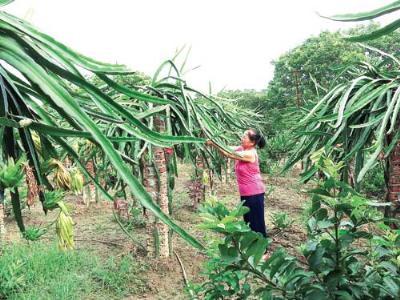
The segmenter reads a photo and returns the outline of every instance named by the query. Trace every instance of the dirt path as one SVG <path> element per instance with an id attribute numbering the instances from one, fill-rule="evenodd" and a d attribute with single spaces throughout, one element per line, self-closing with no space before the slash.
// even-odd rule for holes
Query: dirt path
<path id="1" fill-rule="evenodd" d="M 298 256 L 298 252 L 296 248 L 302 244 L 305 240 L 306 236 L 304 228 L 303 211 L 307 203 L 308 195 L 307 195 L 303 185 L 301 185 L 296 177 L 269 177 L 267 180 L 267 184 L 271 187 L 272 191 L 268 197 L 267 195 L 266 208 L 266 219 L 267 227 L 271 229 L 270 234 L 272 241 L 271 250 L 273 250 L 280 246 L 284 247 L 290 254 Z M 272 224 L 272 214 L 285 212 L 293 219 L 293 223 L 290 227 L 280 232 Z"/>
<path id="2" fill-rule="evenodd" d="M 151 259 L 141 256 L 138 245 L 127 238 L 114 220 L 110 203 L 104 202 L 87 207 L 79 203 L 76 198 L 71 198 L 68 204 L 73 207 L 73 218 L 76 223 L 75 229 L 77 249 L 86 249 L 106 258 L 110 256 L 120 256 L 128 254 L 134 255 L 138 260 L 145 261 L 149 267 L 146 275 L 148 287 L 148 293 L 134 296 L 126 299 L 188 299 L 183 290 L 184 286 L 181 269 L 175 256 L 168 259 Z M 273 240 L 273 250 L 281 244 L 291 253 L 296 254 L 296 248 L 305 238 L 301 220 L 302 210 L 307 199 L 302 187 L 296 177 L 277 177 L 263 176 L 269 191 L 266 202 L 266 220 L 268 228 Z M 174 193 L 173 214 L 177 223 L 203 242 L 206 233 L 195 227 L 201 221 L 197 214 L 192 210 L 190 201 L 187 197 L 185 183 L 188 179 L 189 170 L 184 167 L 178 179 Z M 202 281 L 201 270 L 205 257 L 181 239 L 174 235 L 174 250 L 180 257 L 186 270 L 189 280 L 198 283 Z M 239 198 L 236 188 L 236 184 L 233 178 L 229 184 L 219 184 L 216 196 L 233 206 L 237 204 Z M 296 221 L 289 230 L 279 233 L 272 227 L 271 216 L 277 212 L 286 212 Z M 24 211 L 26 225 L 46 223 L 55 218 L 54 212 L 45 217 L 38 204 L 30 211 Z M 20 240 L 18 231 L 13 221 L 7 218 L 8 240 Z M 138 242 L 144 244 L 145 238 L 145 228 L 134 228 L 132 234 Z M 44 241 L 53 242 L 56 238 L 53 231 L 44 236 Z"/>

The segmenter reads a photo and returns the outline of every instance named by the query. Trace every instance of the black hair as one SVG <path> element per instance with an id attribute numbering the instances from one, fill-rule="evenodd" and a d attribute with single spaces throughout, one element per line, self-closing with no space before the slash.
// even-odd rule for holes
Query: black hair
<path id="1" fill-rule="evenodd" d="M 249 137 L 250 141 L 254 142 L 256 146 L 260 147 L 258 148 L 262 148 L 264 147 L 266 143 L 265 139 L 259 131 L 255 129 L 251 129 L 251 130 L 253 133 L 254 134 L 249 134 Z"/>

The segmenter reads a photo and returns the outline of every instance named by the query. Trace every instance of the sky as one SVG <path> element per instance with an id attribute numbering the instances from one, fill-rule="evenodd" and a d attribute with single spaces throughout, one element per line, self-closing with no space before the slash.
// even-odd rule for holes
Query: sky
<path id="1" fill-rule="evenodd" d="M 377 0 L 234 0 L 117 0 L 110 1 L 99 0 L 17 0 L 4 9 L 8 12 L 28 20 L 41 30 L 81 53 L 101 61 L 125 64 L 133 70 L 152 75 L 162 62 L 173 57 L 177 49 L 184 47 L 191 49 L 186 65 L 186 69 L 198 68 L 185 74 L 185 78 L 190 86 L 207 92 L 211 82 L 213 92 L 224 89 L 265 89 L 273 76 L 273 68 L 271 61 L 278 59 L 280 55 L 299 45 L 309 37 L 318 35 L 321 31 L 345 29 L 356 24 L 335 22 L 319 17 L 317 12 L 323 15 L 359 12 L 376 8 L 393 1 Z M 388 19 L 383 18 L 382 23 L 387 23 Z"/>

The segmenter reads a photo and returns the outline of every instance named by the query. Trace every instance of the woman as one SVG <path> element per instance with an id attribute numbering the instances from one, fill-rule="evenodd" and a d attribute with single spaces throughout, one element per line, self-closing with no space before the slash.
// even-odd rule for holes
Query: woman
<path id="1" fill-rule="evenodd" d="M 256 146 L 262 149 L 265 145 L 265 140 L 257 130 L 251 129 L 245 131 L 241 139 L 241 146 L 232 148 L 237 155 L 234 155 L 223 150 L 218 147 L 219 151 L 225 156 L 229 158 L 235 159 L 235 170 L 241 201 L 244 201 L 244 206 L 248 207 L 250 211 L 244 215 L 244 221 L 249 224 L 250 227 L 253 231 L 261 233 L 265 237 L 267 237 L 264 215 L 264 199 L 265 189 L 260 172 L 258 154 L 257 156 Z M 217 146 L 213 141 L 207 141 L 207 145 Z"/>

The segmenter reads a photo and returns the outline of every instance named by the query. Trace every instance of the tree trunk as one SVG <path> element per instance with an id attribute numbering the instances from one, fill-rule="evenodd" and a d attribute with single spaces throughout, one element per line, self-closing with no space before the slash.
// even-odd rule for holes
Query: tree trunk
<path id="1" fill-rule="evenodd" d="M 88 207 L 90 203 L 91 202 L 95 202 L 96 194 L 96 187 L 90 178 L 88 183 L 84 189 L 83 194 L 83 201 Z M 94 178 L 96 178 L 95 173 L 95 165 L 93 159 L 90 159 L 86 164 L 86 168 L 89 174 Z"/>
<path id="2" fill-rule="evenodd" d="M 208 172 L 209 187 L 208 191 L 210 195 L 214 195 L 215 193 L 214 187 L 215 189 L 214 180 L 214 171 L 210 169 L 206 172 Z"/>
<path id="3" fill-rule="evenodd" d="M 152 160 L 148 156 L 150 152 L 146 151 L 145 152 L 142 159 L 143 163 L 143 185 L 153 200 L 154 202 L 157 198 L 157 180 L 156 171 L 154 167 L 151 163 Z M 148 255 L 157 256 L 158 249 L 157 244 L 157 240 L 155 236 L 154 229 L 153 225 L 155 221 L 154 215 L 150 213 L 144 208 L 143 211 L 144 216 L 147 222 L 146 228 L 147 234 L 146 246 Z"/>
<path id="4" fill-rule="evenodd" d="M 226 162 L 227 164 L 226 174 L 227 172 L 226 177 L 226 183 L 229 184 L 231 180 L 232 176 L 232 159 L 229 158 L 228 157 Z"/>
<path id="5" fill-rule="evenodd" d="M 168 185 L 168 178 L 166 157 L 163 148 L 159 147 L 152 147 L 153 153 L 152 157 L 148 157 L 144 162 L 143 175 L 144 180 L 143 183 L 147 191 L 165 214 L 169 216 Z M 148 234 L 147 247 L 148 253 L 155 256 L 168 257 L 170 256 L 169 227 L 150 213 L 146 215 L 150 226 L 148 226 Z M 154 125 L 159 132 L 165 131 L 165 122 L 159 118 L 154 118 Z"/>
<path id="6" fill-rule="evenodd" d="M 193 208 L 196 210 L 199 204 L 205 200 L 205 186 L 203 182 L 204 162 L 202 157 L 197 155 L 196 160 L 196 167 L 194 177 L 189 184 L 188 188 L 189 190 L 189 195 L 191 199 L 193 204 Z"/>
<path id="7" fill-rule="evenodd" d="M 4 195 L 4 190 L 0 188 L 0 254 L 2 250 L 4 244 L 6 231 L 5 226 L 5 220 L 4 222 L 5 216 Z"/>
<path id="8" fill-rule="evenodd" d="M 296 104 L 297 108 L 299 108 L 301 104 L 301 99 L 300 86 L 299 77 L 300 73 L 299 70 L 294 70 L 293 72 L 295 77 L 296 91 Z"/>
<path id="9" fill-rule="evenodd" d="M 26 182 L 27 188 L 27 197 L 26 202 L 29 207 L 33 206 L 34 203 L 39 194 L 39 188 L 31 166 L 30 167 L 28 163 L 24 168 Z"/>
<path id="10" fill-rule="evenodd" d="M 388 187 L 387 200 L 392 203 L 392 207 L 390 208 L 389 215 L 394 218 L 396 217 L 400 210 L 400 141 L 399 141 L 392 152 L 389 157 L 388 176 L 389 180 Z"/>
<path id="11" fill-rule="evenodd" d="M 154 150 L 155 164 L 159 174 L 158 199 L 158 203 L 162 211 L 167 215 L 169 215 L 168 187 L 168 180 L 166 164 L 165 156 L 163 148 L 156 147 Z M 159 242 L 160 256 L 165 257 L 170 257 L 169 244 L 169 227 L 164 223 L 157 219 L 155 225 L 157 227 L 157 231 L 159 235 Z"/>

